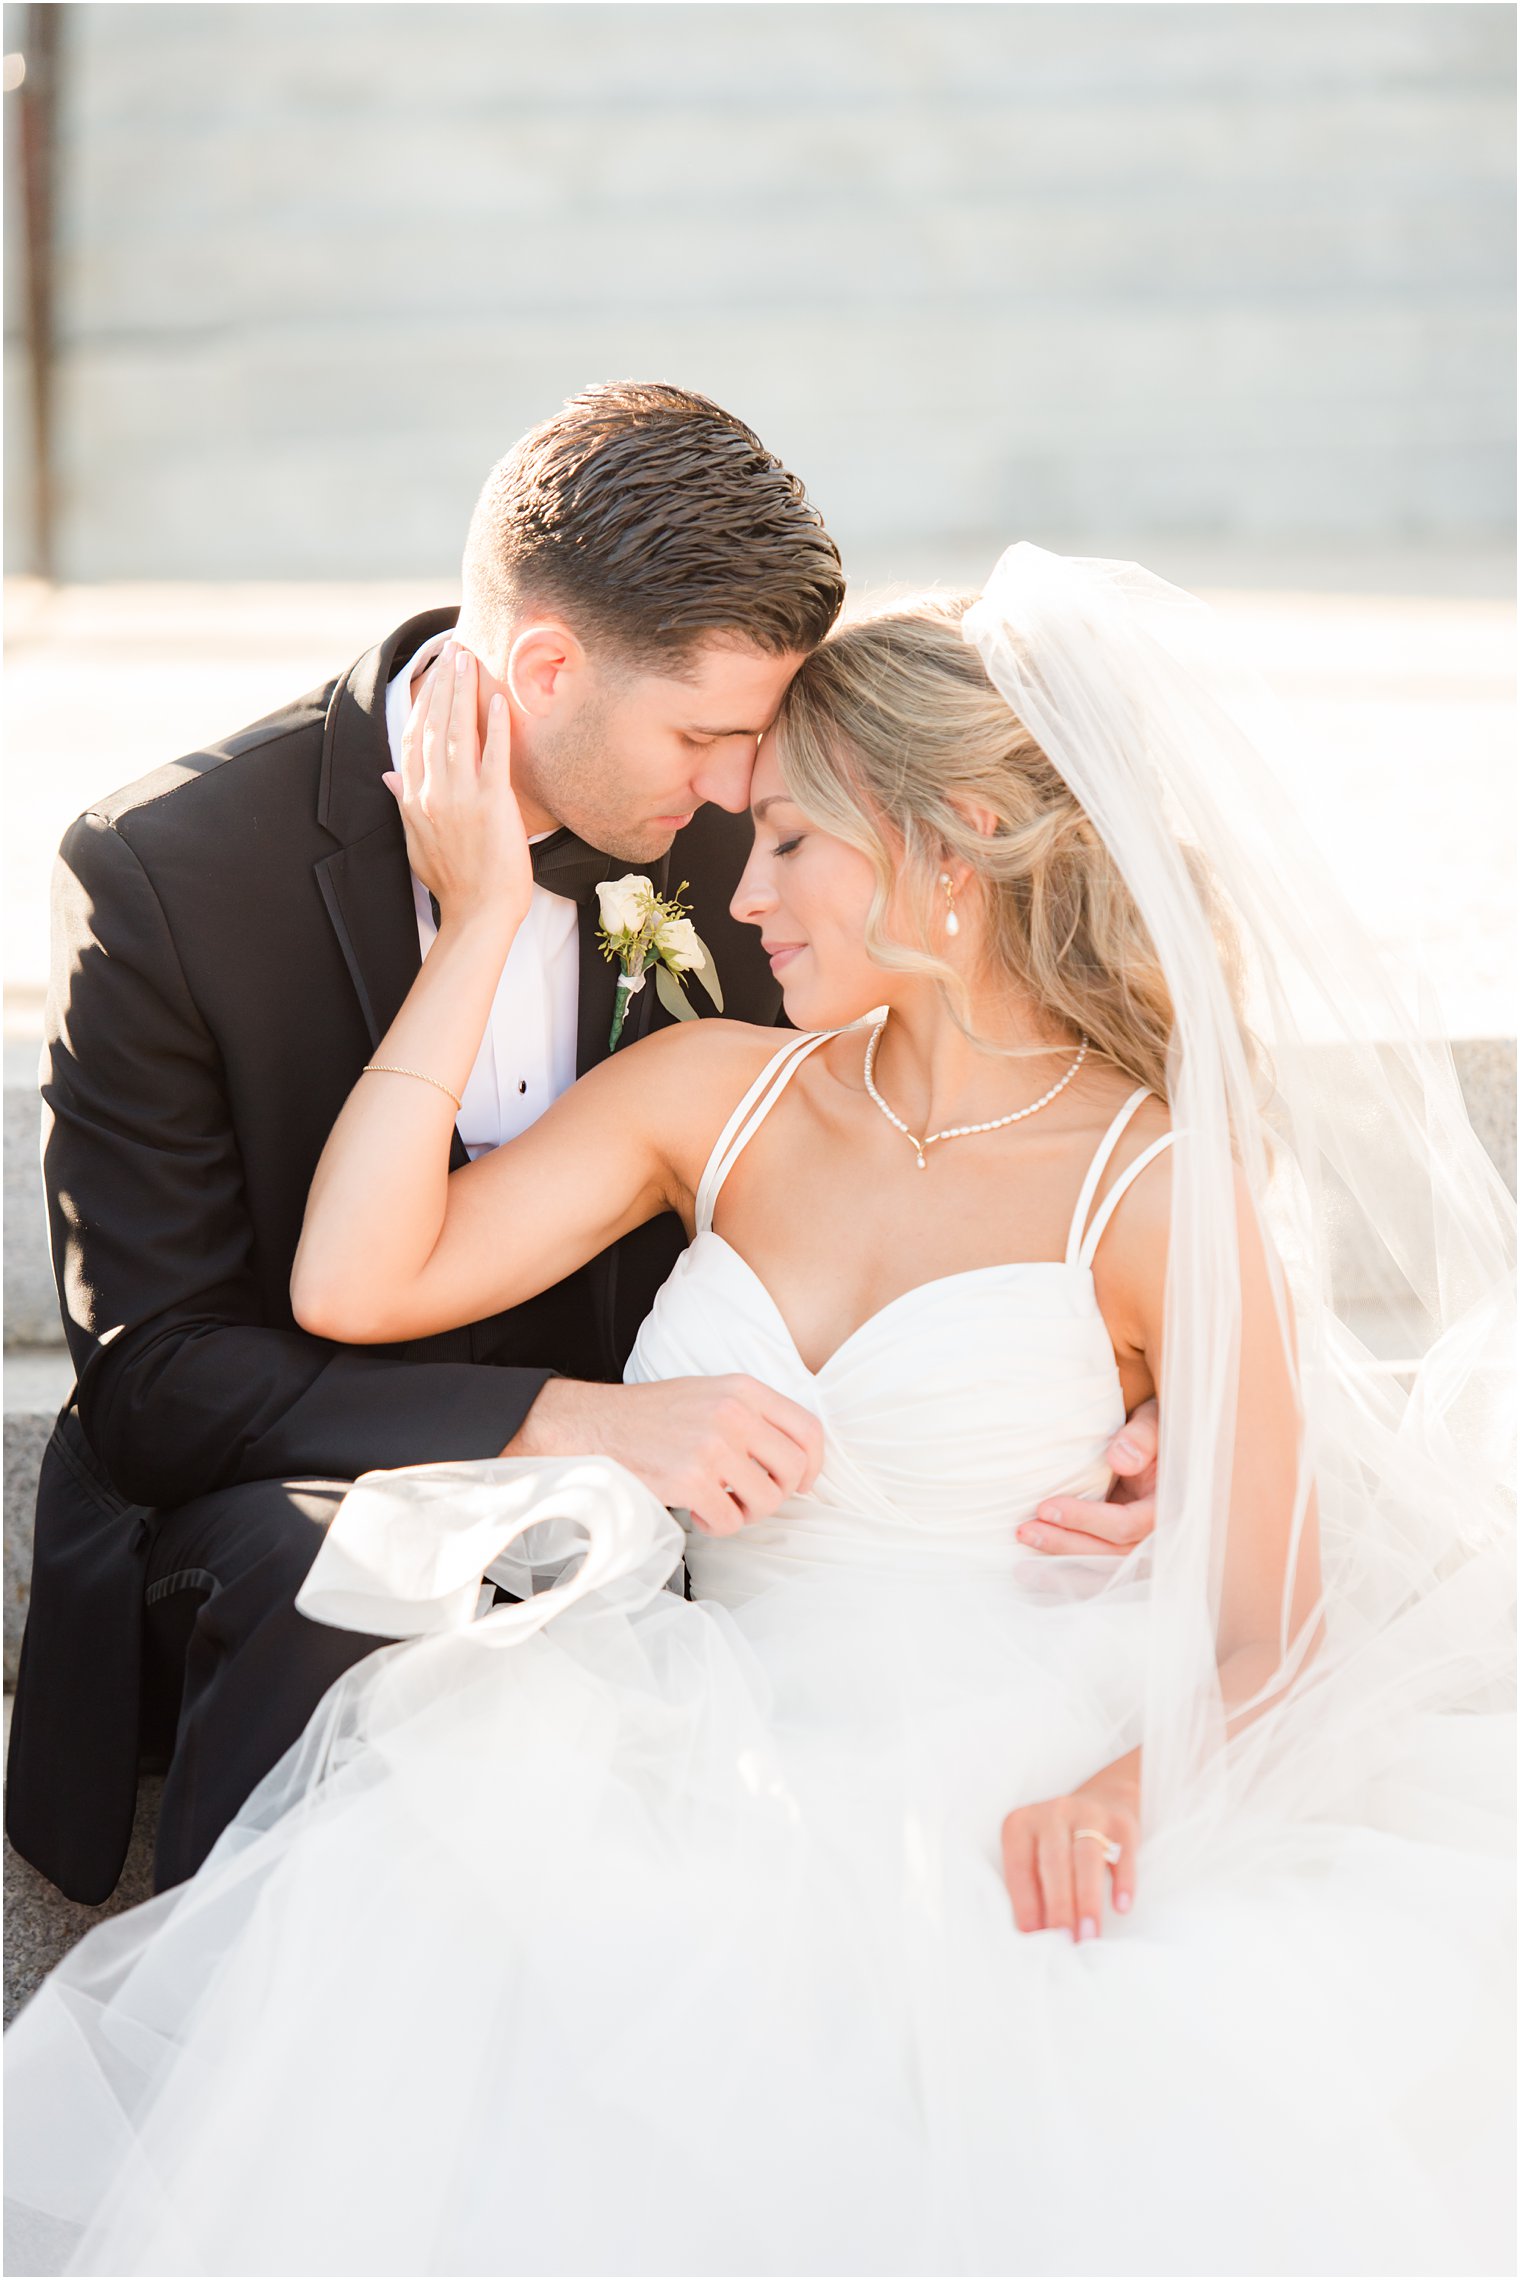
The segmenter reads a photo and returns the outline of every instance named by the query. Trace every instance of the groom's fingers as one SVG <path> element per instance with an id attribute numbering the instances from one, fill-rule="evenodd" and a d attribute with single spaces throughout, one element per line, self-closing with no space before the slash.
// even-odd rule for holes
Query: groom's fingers
<path id="1" fill-rule="evenodd" d="M 824 1438 L 822 1424 L 812 1412 L 771 1388 L 761 1386 L 761 1416 L 773 1427 L 778 1429 L 802 1451 L 805 1466 L 798 1483 L 799 1490 L 808 1491 L 814 1485 L 824 1457 Z"/>
<path id="2" fill-rule="evenodd" d="M 1120 1503 L 1060 1495 L 1042 1501 L 1032 1519 L 1017 1529 L 1018 1539 L 1032 1549 L 1048 1553 L 1090 1552 L 1123 1556 L 1152 1532 L 1155 1524 L 1155 1497 Z"/>
<path id="3" fill-rule="evenodd" d="M 799 1492 L 808 1474 L 810 1459 L 807 1451 L 787 1433 L 762 1418 L 757 1421 L 751 1444 L 751 1454 L 773 1480 L 783 1500 Z"/>
<path id="4" fill-rule="evenodd" d="M 721 1478 L 710 1481 L 687 1508 L 696 1524 L 705 1532 L 716 1535 L 735 1534 L 752 1521 L 768 1516 L 776 1501 L 769 1475 L 750 1459 L 730 1454 L 722 1461 Z"/>
<path id="5" fill-rule="evenodd" d="M 692 1522 L 702 1532 L 716 1537 L 738 1534 L 744 1525 L 744 1516 L 737 1502 L 725 1491 L 715 1486 L 708 1494 L 687 1507 Z"/>
<path id="6" fill-rule="evenodd" d="M 1159 1407 L 1154 1397 L 1138 1405 L 1109 1444 L 1105 1454 L 1105 1460 L 1130 1497 L 1153 1495 L 1155 1490 L 1155 1471 L 1159 1448 Z"/>
<path id="7" fill-rule="evenodd" d="M 737 1510 L 742 1524 L 769 1517 L 777 1502 L 774 1485 L 768 1472 L 752 1458 L 729 1461 L 722 1488 Z"/>

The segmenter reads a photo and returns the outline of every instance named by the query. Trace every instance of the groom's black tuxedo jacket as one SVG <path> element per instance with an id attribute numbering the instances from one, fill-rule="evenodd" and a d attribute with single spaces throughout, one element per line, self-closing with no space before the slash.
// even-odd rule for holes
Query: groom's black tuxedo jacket
<path id="1" fill-rule="evenodd" d="M 399 813 L 386 787 L 385 685 L 425 638 L 455 621 L 445 610 L 411 620 L 334 681 L 218 745 L 167 766 L 81 815 L 64 838 L 55 886 L 53 976 L 44 1077 L 45 1164 L 55 1266 L 77 1383 L 41 1468 L 31 1597 L 10 1749 L 7 1825 L 17 1848 L 74 1895 L 95 1898 L 111 1890 L 130 1834 L 137 1770 L 144 1563 L 153 1514 L 237 1483 L 276 1479 L 347 1479 L 374 1467 L 495 1456 L 512 1437 L 548 1374 L 614 1379 L 684 1236 L 668 1214 L 531 1303 L 454 1332 L 396 1347 L 356 1349 L 317 1340 L 294 1325 L 287 1286 L 310 1177 L 346 1094 L 400 1005 L 420 963 L 411 882 Z M 657 888 L 690 881 L 692 912 L 717 964 L 731 1016 L 772 1024 L 780 1001 L 753 929 L 737 927 L 727 909 L 748 849 L 748 822 L 706 807 L 653 870 Z M 596 946 L 594 897 L 580 908 L 579 1069 L 606 1054 L 616 974 Z M 650 988 L 632 1001 L 631 1031 L 668 1019 Z"/>

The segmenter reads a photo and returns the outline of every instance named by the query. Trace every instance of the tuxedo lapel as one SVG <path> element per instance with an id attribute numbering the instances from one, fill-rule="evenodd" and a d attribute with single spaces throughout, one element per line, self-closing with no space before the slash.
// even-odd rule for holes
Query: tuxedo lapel
<path id="1" fill-rule="evenodd" d="M 365 839 L 323 858 L 315 867 L 318 883 L 360 1003 L 373 1049 L 394 1019 L 420 968 L 420 952 L 406 849 L 398 818 L 395 830 L 383 825 Z"/>
<path id="2" fill-rule="evenodd" d="M 404 829 L 394 799 L 381 780 L 390 759 L 385 722 L 385 693 L 389 679 L 430 635 L 453 624 L 455 612 L 439 610 L 414 619 L 360 659 L 334 690 L 325 726 L 318 821 L 341 844 L 314 866 L 317 883 L 358 999 L 373 1050 L 398 1013 L 421 963 Z M 454 1169 L 468 1160 L 456 1129 L 450 1150 Z"/>
<path id="3" fill-rule="evenodd" d="M 606 959 L 596 939 L 600 913 L 594 901 L 580 905 L 578 931 L 579 953 L 579 994 L 578 998 L 576 1071 L 578 1078 L 607 1056 L 618 974 L 617 963 Z"/>

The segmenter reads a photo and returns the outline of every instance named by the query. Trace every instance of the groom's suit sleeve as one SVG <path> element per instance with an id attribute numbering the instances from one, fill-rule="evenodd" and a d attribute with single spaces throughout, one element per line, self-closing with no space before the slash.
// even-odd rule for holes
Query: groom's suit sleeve
<path id="1" fill-rule="evenodd" d="M 53 960 L 44 1082 L 44 1162 L 55 1266 L 84 1432 L 120 1492 L 132 1502 L 165 1508 L 239 1481 L 310 1476 L 346 1479 L 371 1468 L 497 1455 L 517 1430 L 551 1370 L 404 1358 L 330 1344 L 271 1318 L 220 1052 L 195 1002 L 157 893 L 133 849 L 105 816 L 85 814 L 64 837 L 55 883 Z"/>

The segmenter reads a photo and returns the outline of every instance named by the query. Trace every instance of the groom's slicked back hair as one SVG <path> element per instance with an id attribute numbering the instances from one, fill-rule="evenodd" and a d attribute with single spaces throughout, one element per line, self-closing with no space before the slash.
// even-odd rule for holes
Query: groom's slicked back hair
<path id="1" fill-rule="evenodd" d="M 476 640 L 498 633 L 531 608 L 560 610 L 589 647 L 675 673 L 703 634 L 729 632 L 769 655 L 812 650 L 825 638 L 843 605 L 844 579 L 839 553 L 800 483 L 741 421 L 701 395 L 663 384 L 618 382 L 588 388 L 523 437 L 489 474 L 472 516 L 465 552 L 463 629 Z"/>

